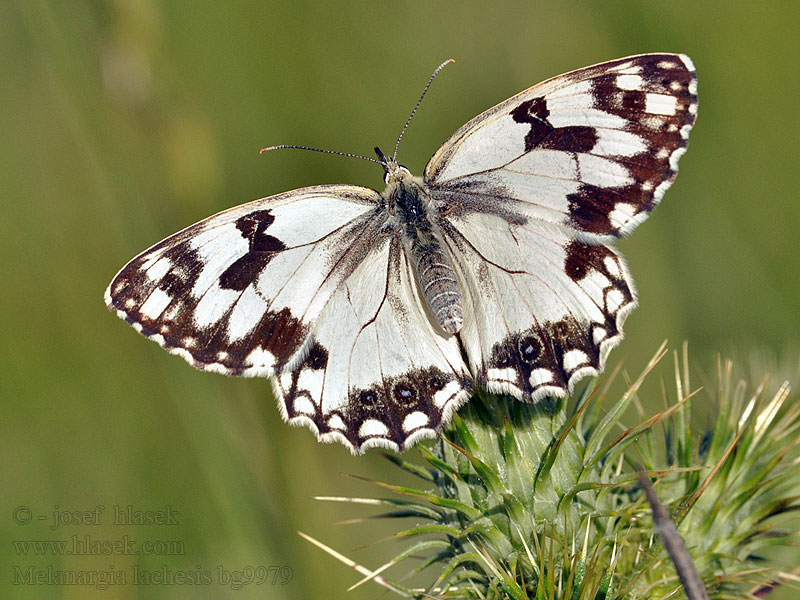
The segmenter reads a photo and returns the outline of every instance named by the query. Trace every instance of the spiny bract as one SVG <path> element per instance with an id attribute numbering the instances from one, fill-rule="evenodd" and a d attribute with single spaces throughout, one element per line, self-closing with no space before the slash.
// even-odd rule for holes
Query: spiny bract
<path id="1" fill-rule="evenodd" d="M 429 468 L 422 468 L 392 454 L 390 460 L 425 480 L 428 490 L 381 484 L 406 498 L 372 500 L 393 508 L 387 516 L 415 516 L 419 524 L 396 534 L 397 539 L 419 539 L 391 561 L 392 565 L 413 556 L 424 560 L 414 571 L 441 568 L 427 589 L 410 589 L 357 565 L 350 564 L 398 594 L 411 598 L 612 599 L 674 598 L 683 594 L 677 574 L 654 530 L 649 506 L 637 481 L 637 466 L 645 470 L 683 537 L 711 598 L 756 597 L 772 586 L 787 585 L 793 578 L 760 558 L 769 546 L 788 546 L 798 541 L 796 527 L 792 530 L 778 517 L 799 507 L 795 495 L 800 483 L 800 470 L 793 452 L 800 427 L 800 405 L 788 403 L 788 383 L 768 393 L 766 382 L 752 390 L 742 381 L 735 382 L 731 362 L 719 363 L 717 381 L 701 390 L 690 392 L 687 352 L 675 357 L 674 395 L 663 389 L 667 408 L 656 415 L 644 415 L 638 397 L 642 383 L 665 353 L 663 347 L 616 401 L 609 403 L 607 384 L 590 396 L 590 387 L 573 398 L 526 404 L 501 396 L 479 395 L 462 410 L 432 450 L 419 448 Z M 717 412 L 711 427 L 695 430 L 690 404 L 697 397 Z M 640 411 L 641 421 L 631 429 L 621 426 L 621 417 L 632 404 Z"/>

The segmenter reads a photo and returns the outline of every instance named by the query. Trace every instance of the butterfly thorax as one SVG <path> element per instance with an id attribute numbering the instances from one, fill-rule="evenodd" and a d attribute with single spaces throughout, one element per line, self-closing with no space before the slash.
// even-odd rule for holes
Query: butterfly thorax
<path id="1" fill-rule="evenodd" d="M 392 163 L 387 166 L 386 181 L 388 186 L 383 193 L 393 222 L 395 231 L 401 238 L 406 252 L 414 265 L 419 283 L 427 303 L 436 320 L 443 330 L 449 333 L 456 333 L 461 329 L 463 318 L 459 286 L 450 256 L 444 246 L 443 238 L 438 223 L 438 210 L 422 179 L 411 175 L 404 167 Z"/>

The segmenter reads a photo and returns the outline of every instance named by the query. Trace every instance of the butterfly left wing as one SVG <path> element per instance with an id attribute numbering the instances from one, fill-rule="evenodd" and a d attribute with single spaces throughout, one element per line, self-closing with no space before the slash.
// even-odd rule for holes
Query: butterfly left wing
<path id="1" fill-rule="evenodd" d="M 426 167 L 425 179 L 442 217 L 441 226 L 464 292 L 464 325 L 459 334 L 477 380 L 488 389 L 534 400 L 546 395 L 564 396 L 580 378 L 602 371 L 608 352 L 621 340 L 624 321 L 636 304 L 635 287 L 620 255 L 606 244 L 636 228 L 659 202 L 674 178 L 697 112 L 696 81 L 693 65 L 686 55 L 650 54 L 620 59 L 571 72 L 543 82 L 486 111 L 458 130 L 437 152 Z"/>

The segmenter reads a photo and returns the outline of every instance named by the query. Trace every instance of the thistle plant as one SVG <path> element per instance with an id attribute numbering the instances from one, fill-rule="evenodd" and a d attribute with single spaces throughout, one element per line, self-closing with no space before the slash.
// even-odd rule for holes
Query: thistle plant
<path id="1" fill-rule="evenodd" d="M 320 498 L 389 507 L 385 517 L 409 516 L 416 522 L 393 536 L 408 546 L 388 563 L 373 571 L 308 538 L 366 576 L 401 596 L 410 598 L 551 599 L 676 598 L 685 597 L 675 568 L 659 538 L 636 471 L 642 471 L 651 482 L 682 538 L 711 598 L 761 598 L 774 588 L 794 585 L 800 578 L 763 559 L 771 547 L 796 544 L 798 531 L 792 512 L 799 508 L 800 466 L 795 444 L 800 438 L 800 405 L 789 401 L 788 382 L 771 389 L 767 379 L 752 387 L 735 378 L 732 362 L 719 362 L 716 379 L 696 391 L 691 387 L 687 351 L 674 355 L 674 382 L 661 385 L 665 408 L 657 414 L 645 414 L 640 388 L 666 353 L 662 346 L 637 379 L 629 381 L 622 395 L 611 397 L 610 382 L 621 370 L 567 398 L 528 404 L 503 396 L 480 393 L 458 414 L 433 447 L 418 447 L 424 467 L 402 456 L 386 455 L 389 460 L 423 480 L 418 488 L 375 482 L 393 495 L 380 498 Z M 430 572 L 431 583 L 424 589 L 404 585 L 406 575 L 391 579 L 384 573 L 399 563 L 412 566 L 407 575 Z M 691 406 L 700 400 L 715 412 L 709 426 L 699 427 Z M 638 424 L 626 428 L 622 423 L 630 409 L 638 411 Z"/>

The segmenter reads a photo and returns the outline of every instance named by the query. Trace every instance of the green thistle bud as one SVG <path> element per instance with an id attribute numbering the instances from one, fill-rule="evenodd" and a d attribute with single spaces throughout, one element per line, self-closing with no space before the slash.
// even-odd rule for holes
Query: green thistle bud
<path id="1" fill-rule="evenodd" d="M 635 427 L 623 428 L 620 420 L 631 405 L 639 407 L 639 388 L 665 353 L 662 346 L 638 378 L 611 403 L 606 386 L 591 393 L 588 387 L 570 399 L 550 399 L 531 405 L 503 396 L 480 393 L 462 409 L 432 448 L 419 447 L 426 469 L 393 454 L 387 458 L 425 481 L 426 490 L 380 484 L 405 498 L 372 500 L 396 509 L 386 516 L 413 515 L 419 523 L 395 536 L 415 541 L 388 564 L 402 563 L 412 556 L 425 558 L 416 571 L 436 571 L 427 590 L 408 589 L 350 561 L 351 566 L 402 596 L 414 598 L 549 599 L 589 600 L 681 597 L 683 593 L 676 571 L 658 537 L 636 471 L 641 466 L 672 516 L 711 598 L 751 597 L 760 587 L 782 585 L 784 573 L 758 558 L 769 546 L 797 544 L 797 532 L 779 519 L 799 507 L 795 494 L 800 485 L 800 469 L 791 453 L 800 435 L 800 405 L 786 403 L 790 389 L 786 383 L 768 395 L 763 384 L 750 391 L 744 382 L 734 382 L 732 364 L 720 364 L 715 385 L 702 391 L 705 404 L 717 407 L 712 427 L 696 432 L 690 404 L 698 392 L 690 392 L 687 352 L 675 357 L 675 401 L 657 415 L 645 416 Z"/>

